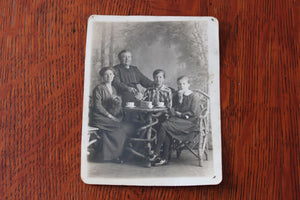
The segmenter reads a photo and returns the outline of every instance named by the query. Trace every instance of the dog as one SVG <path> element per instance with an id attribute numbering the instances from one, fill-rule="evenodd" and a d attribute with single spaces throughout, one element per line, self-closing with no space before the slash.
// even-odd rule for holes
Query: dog
<path id="1" fill-rule="evenodd" d="M 113 98 L 109 103 L 107 107 L 108 107 L 107 110 L 110 114 L 116 117 L 121 117 L 122 115 L 122 101 L 120 97 L 117 96 Z"/>

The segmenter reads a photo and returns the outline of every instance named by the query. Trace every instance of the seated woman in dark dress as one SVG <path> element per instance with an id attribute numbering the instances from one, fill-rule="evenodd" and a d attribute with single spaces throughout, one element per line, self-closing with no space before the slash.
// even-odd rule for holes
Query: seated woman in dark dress
<path id="1" fill-rule="evenodd" d="M 114 78 L 114 72 L 113 68 L 109 67 L 105 67 L 100 70 L 100 75 L 103 80 L 103 82 L 94 88 L 93 92 L 92 101 L 92 106 L 90 114 L 90 120 L 89 125 L 95 127 L 99 128 L 102 135 L 102 149 L 100 158 L 104 161 L 118 160 L 122 154 L 125 142 L 128 134 L 132 132 L 132 128 L 127 124 L 121 122 L 122 117 L 122 113 L 121 98 L 117 94 L 115 88 L 111 84 Z"/>
<path id="2" fill-rule="evenodd" d="M 201 111 L 200 108 L 200 99 L 198 95 L 189 89 L 190 85 L 188 77 L 182 76 L 177 79 L 178 91 L 175 97 L 174 102 L 174 108 L 170 112 L 170 118 L 164 122 L 162 124 L 157 136 L 157 144 L 154 149 L 154 154 L 151 156 L 150 161 L 156 161 L 155 165 L 157 166 L 167 164 L 168 160 L 170 141 L 172 137 L 183 142 L 187 141 L 191 141 L 194 137 L 194 133 L 199 130 L 199 116 Z M 163 155 L 160 157 L 159 155 L 162 144 L 164 147 Z"/>
<path id="3" fill-rule="evenodd" d="M 132 66 L 131 63 L 132 59 L 132 55 L 130 51 L 126 50 L 122 50 L 118 55 L 120 62 L 121 63 L 115 66 L 114 65 L 115 74 L 115 78 L 112 84 L 116 88 L 118 92 L 121 96 L 123 101 L 123 105 L 125 105 L 127 101 L 128 102 L 133 102 L 138 103 L 139 101 L 143 96 L 138 90 L 137 84 L 138 85 L 139 84 L 145 88 L 151 87 L 154 83 L 150 80 L 144 75 L 141 72 L 136 66 Z"/>

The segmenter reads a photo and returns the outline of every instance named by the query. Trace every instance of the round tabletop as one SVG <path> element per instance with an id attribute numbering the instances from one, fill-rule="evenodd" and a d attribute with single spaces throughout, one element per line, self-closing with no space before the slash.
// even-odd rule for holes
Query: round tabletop
<path id="1" fill-rule="evenodd" d="M 127 111 L 135 111 L 150 112 L 157 112 L 166 111 L 169 109 L 166 107 L 155 107 L 151 108 L 139 107 L 124 107 L 123 109 Z"/>

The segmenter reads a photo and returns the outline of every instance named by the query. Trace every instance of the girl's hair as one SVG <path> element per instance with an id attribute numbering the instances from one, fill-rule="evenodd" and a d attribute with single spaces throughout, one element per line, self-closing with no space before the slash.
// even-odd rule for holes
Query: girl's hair
<path id="1" fill-rule="evenodd" d="M 111 67 L 104 67 L 99 71 L 99 75 L 102 77 L 103 77 L 105 72 L 109 70 L 111 70 L 114 74 L 115 72 L 115 70 Z"/>
<path id="2" fill-rule="evenodd" d="M 181 80 L 187 80 L 188 83 L 190 83 L 189 77 L 184 75 L 182 76 L 181 76 L 177 78 L 177 82 Z"/>
<path id="3" fill-rule="evenodd" d="M 156 69 L 153 73 L 153 79 L 157 74 L 162 73 L 163 73 L 164 79 L 165 77 L 165 71 L 161 69 Z"/>

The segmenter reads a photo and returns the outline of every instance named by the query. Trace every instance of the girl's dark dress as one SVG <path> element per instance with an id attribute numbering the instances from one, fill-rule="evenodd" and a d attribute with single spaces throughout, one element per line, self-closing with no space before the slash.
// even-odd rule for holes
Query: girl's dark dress
<path id="1" fill-rule="evenodd" d="M 182 118 L 173 116 L 174 117 L 171 117 L 166 121 L 162 124 L 162 128 L 165 131 L 174 138 L 181 141 L 190 141 L 194 138 L 194 133 L 199 130 L 199 116 L 201 111 L 200 104 L 200 100 L 199 95 L 196 94 L 198 93 L 192 93 L 187 96 L 183 94 L 183 98 L 182 103 L 179 103 L 178 98 L 175 97 L 174 104 L 174 110 L 177 111 L 181 112 L 183 116 Z M 184 117 L 188 115 L 188 118 Z"/>
<path id="2" fill-rule="evenodd" d="M 96 86 L 93 92 L 91 113 L 90 114 L 90 121 L 89 125 L 95 127 L 99 128 L 102 135 L 102 140 L 103 140 L 102 144 L 101 159 L 105 161 L 108 160 L 112 160 L 117 159 L 121 156 L 127 135 L 128 132 L 130 132 L 130 128 L 121 122 L 117 122 L 107 117 L 109 114 L 114 115 L 116 118 L 121 117 L 121 98 L 116 95 L 116 91 L 114 87 L 112 87 L 113 92 L 111 94 L 105 84 L 101 84 Z M 115 113 L 119 110 L 120 112 Z"/>
<path id="3" fill-rule="evenodd" d="M 174 138 L 183 142 L 192 141 L 194 137 L 195 132 L 199 130 L 199 118 L 201 110 L 200 107 L 200 98 L 196 93 L 192 93 L 188 95 L 183 95 L 181 103 L 179 101 L 179 97 L 177 94 L 174 99 L 174 108 L 170 109 L 171 115 L 169 119 L 162 123 L 159 131 L 157 137 L 157 144 L 154 150 L 155 154 L 159 154 L 161 146 L 163 145 L 163 153 L 162 158 L 167 160 L 169 155 L 170 137 L 169 139 L 168 135 Z M 181 117 L 176 116 L 175 111 L 182 113 Z"/>

